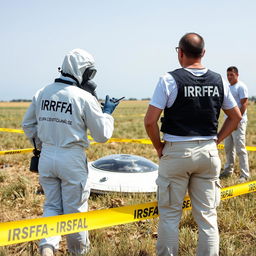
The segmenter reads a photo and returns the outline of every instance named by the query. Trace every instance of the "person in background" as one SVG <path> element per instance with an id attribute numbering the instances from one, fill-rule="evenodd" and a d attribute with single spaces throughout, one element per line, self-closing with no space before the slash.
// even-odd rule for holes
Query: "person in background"
<path id="1" fill-rule="evenodd" d="M 221 164 L 217 149 L 217 145 L 235 129 L 242 118 L 238 107 L 230 92 L 228 86 L 224 84 L 221 76 L 203 66 L 201 62 L 205 52 L 204 45 L 204 40 L 198 33 L 187 33 L 179 40 L 179 45 L 176 49 L 181 68 L 165 74 L 161 77 L 156 87 L 144 120 L 146 132 L 150 138 L 159 158 L 159 170 L 156 182 L 158 186 L 157 198 L 160 217 L 159 221 L 157 245 L 157 256 L 178 256 L 178 232 L 184 197 L 188 190 L 192 205 L 192 213 L 198 225 L 199 233 L 197 256 L 219 256 L 219 237 L 216 208 L 220 201 L 220 190 L 219 177 Z M 218 133 L 218 120 L 221 108 L 228 117 Z M 163 134 L 163 140 L 161 142 L 158 121 L 163 110 L 164 114 L 161 127 Z"/>
<path id="2" fill-rule="evenodd" d="M 239 159 L 240 175 L 239 182 L 245 182 L 250 177 L 248 156 L 245 144 L 246 144 L 246 138 L 247 116 L 248 94 L 247 86 L 243 82 L 238 79 L 239 78 L 238 67 L 232 66 L 227 69 L 227 77 L 230 84 L 230 90 L 233 96 L 236 101 L 242 115 L 242 119 L 237 127 L 224 141 L 226 157 L 226 161 L 223 172 L 220 174 L 220 178 L 228 177 L 232 175 L 234 171 L 236 153 Z"/>
<path id="3" fill-rule="evenodd" d="M 107 95 L 103 110 L 95 96 L 95 84 L 90 81 L 95 75 L 96 71 L 94 57 L 83 49 L 74 49 L 65 56 L 62 66 L 60 78 L 56 79 L 55 82 L 37 91 L 24 117 L 22 125 L 27 136 L 31 141 L 34 140 L 37 148 L 41 150 L 39 161 L 39 180 L 45 194 L 44 212 L 43 217 L 82 212 L 88 211 L 88 199 L 90 192 L 90 188 L 88 180 L 88 174 L 87 159 L 84 150 L 90 145 L 87 136 L 87 129 L 96 142 L 106 142 L 112 135 L 114 127 L 114 120 L 111 115 L 118 103 L 113 101 Z M 86 253 L 89 247 L 88 231 L 81 232 L 67 235 L 67 243 L 69 252 L 73 255 L 80 255 Z M 60 236 L 44 238 L 40 242 L 40 254 L 44 256 L 50 256 L 54 255 L 54 251 L 59 248 Z"/>

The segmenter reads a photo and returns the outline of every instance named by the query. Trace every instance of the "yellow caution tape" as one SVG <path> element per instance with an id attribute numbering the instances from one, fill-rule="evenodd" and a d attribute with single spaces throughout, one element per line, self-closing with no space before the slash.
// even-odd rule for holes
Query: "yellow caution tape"
<path id="1" fill-rule="evenodd" d="M 110 139 L 106 142 L 105 143 L 119 142 L 130 143 L 148 144 L 152 144 L 151 140 L 147 139 L 126 139 L 116 138 L 112 138 Z M 246 146 L 246 150 L 249 151 L 256 151 L 256 147 L 250 146 Z M 224 145 L 223 144 L 219 144 L 218 147 L 218 149 L 224 149 Z M 100 143 L 93 141 L 89 144 L 93 145 L 96 144 L 103 144 L 101 143 Z M 92 140 L 92 138 L 89 139 Z"/>
<path id="2" fill-rule="evenodd" d="M 256 180 L 254 181 L 248 182 L 232 186 L 224 188 L 221 189 L 221 200 L 223 200 L 238 196 L 243 194 L 255 192 L 256 190 Z M 189 197 L 187 195 L 184 199 L 183 205 L 183 209 L 191 209 L 191 201 Z"/>
<path id="3" fill-rule="evenodd" d="M 128 139 L 116 138 L 112 138 L 110 139 L 105 143 L 120 142 L 132 143 L 147 144 L 152 144 L 151 140 L 147 139 Z M 97 142 L 92 141 L 94 142 L 91 142 L 92 146 L 94 144 L 101 144 Z"/>
<path id="4" fill-rule="evenodd" d="M 7 155 L 14 154 L 25 153 L 32 152 L 33 150 L 33 148 L 26 148 L 28 149 L 24 149 L 12 150 L 0 151 L 0 155 Z"/>
<path id="5" fill-rule="evenodd" d="M 246 146 L 246 150 L 249 151 L 256 151 L 256 147 L 252 146 Z"/>
<path id="6" fill-rule="evenodd" d="M 151 140 L 147 139 L 130 139 L 114 138 L 110 138 L 106 143 L 118 142 L 131 143 L 148 144 L 152 144 Z M 0 128 L 0 131 L 5 132 L 23 133 L 25 132 L 23 130 L 15 129 L 4 128 Z M 246 146 L 247 151 L 256 151 L 256 147 L 250 146 Z M 97 144 L 101 144 L 92 140 L 94 139 L 89 135 L 88 134 L 88 139 L 91 140 L 91 145 Z M 218 147 L 218 149 L 224 149 L 224 145 L 223 144 L 219 144 Z M 5 154 L 4 151 L 0 151 L 0 154 Z M 18 153 L 24 153 L 22 152 L 18 152 L 21 150 L 17 150 L 17 152 Z M 29 150 L 28 152 L 30 152 Z"/>
<path id="7" fill-rule="evenodd" d="M 218 146 L 218 149 L 224 149 L 224 145 L 222 144 L 218 144 L 217 148 Z"/>
<path id="8" fill-rule="evenodd" d="M 124 142 L 146 144 L 152 144 L 152 142 L 150 140 L 146 139 L 125 139 L 111 138 L 105 143 L 118 142 Z M 32 149 L 30 148 L 25 149 L 9 150 L 4 151 L 0 151 L 0 155 L 12 154 L 25 153 L 32 152 Z M 256 147 L 248 146 L 246 147 L 247 151 L 256 151 Z M 224 149 L 224 145 L 223 144 L 219 144 L 218 147 L 218 149 Z M 93 145 L 97 144 L 101 144 L 103 143 L 94 142 L 96 141 L 91 141 L 90 144 Z M 93 139 L 89 136 L 88 137 L 89 139 Z"/>
<path id="9" fill-rule="evenodd" d="M 0 128 L 0 131 L 4 132 L 19 133 L 24 133 L 24 131 L 19 129 L 14 129 L 4 128 Z"/>
<path id="10" fill-rule="evenodd" d="M 36 219 L 30 219 L 10 222 L 0 223 L 0 246 L 8 245 L 18 243 L 41 239 L 42 238 L 79 232 L 86 230 L 90 230 L 109 227 L 111 226 L 129 223 L 142 220 L 158 217 L 158 211 L 157 202 L 149 202 L 147 203 L 134 205 L 93 211 L 82 213 L 68 214 L 49 217 L 44 217 Z M 225 188 L 221 190 L 221 198 L 222 200 L 248 193 L 256 192 L 256 181 L 252 181 L 246 183 L 240 184 Z M 189 197 L 184 197 L 183 210 L 190 209 L 191 207 L 191 203 Z"/>
<path id="11" fill-rule="evenodd" d="M 131 115 L 129 113 L 129 118 L 132 117 L 145 117 L 145 114 L 141 114 Z M 123 117 L 127 118 L 127 115 L 121 115 L 123 114 L 117 115 L 115 113 L 114 117 L 116 118 L 117 117 Z"/>

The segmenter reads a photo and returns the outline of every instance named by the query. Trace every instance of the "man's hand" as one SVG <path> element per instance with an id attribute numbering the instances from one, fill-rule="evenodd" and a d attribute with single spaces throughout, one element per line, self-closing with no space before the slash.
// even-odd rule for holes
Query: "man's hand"
<path id="1" fill-rule="evenodd" d="M 240 99 L 240 100 L 241 105 L 240 110 L 242 117 L 247 108 L 248 102 L 248 98 L 242 98 L 244 99 Z"/>
<path id="2" fill-rule="evenodd" d="M 144 119 L 144 123 L 146 131 L 148 135 L 151 140 L 153 145 L 157 152 L 159 159 L 162 155 L 162 152 L 164 145 L 160 138 L 160 133 L 159 128 L 157 123 L 159 119 L 162 112 L 162 110 L 153 106 L 149 105 L 147 112 Z"/>
<path id="3" fill-rule="evenodd" d="M 163 156 L 162 152 L 165 145 L 164 141 L 163 143 L 162 141 L 160 144 L 160 147 L 156 149 L 159 159 Z"/>
<path id="4" fill-rule="evenodd" d="M 240 121 L 241 121 L 242 117 L 241 113 L 238 107 L 237 106 L 233 108 L 226 110 L 223 109 L 224 112 L 227 116 L 218 134 L 217 144 L 218 144 L 223 140 L 236 129 L 237 129 Z"/>

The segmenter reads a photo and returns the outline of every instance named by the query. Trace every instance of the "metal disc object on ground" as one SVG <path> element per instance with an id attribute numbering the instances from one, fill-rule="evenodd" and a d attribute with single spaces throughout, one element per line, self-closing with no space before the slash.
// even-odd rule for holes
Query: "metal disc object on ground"
<path id="1" fill-rule="evenodd" d="M 149 193 L 156 192 L 157 188 L 155 181 L 157 177 L 158 171 L 158 165 L 147 159 L 143 157 L 135 155 L 125 154 L 115 154 L 103 157 L 93 162 L 88 162 L 89 172 L 89 178 L 91 186 L 91 191 L 95 193 L 118 192 L 140 192 Z"/>

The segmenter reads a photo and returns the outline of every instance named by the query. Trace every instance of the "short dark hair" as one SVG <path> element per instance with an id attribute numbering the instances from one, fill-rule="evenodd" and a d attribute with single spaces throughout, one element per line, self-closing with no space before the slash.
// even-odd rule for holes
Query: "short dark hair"
<path id="1" fill-rule="evenodd" d="M 196 58 L 201 57 L 204 49 L 204 41 L 203 37 L 198 34 L 193 32 L 194 33 L 187 33 L 181 38 L 179 42 L 179 46 L 184 53 L 187 57 Z"/>
<path id="2" fill-rule="evenodd" d="M 227 68 L 227 72 L 234 72 L 238 74 L 238 68 L 235 66 L 231 66 Z"/>

